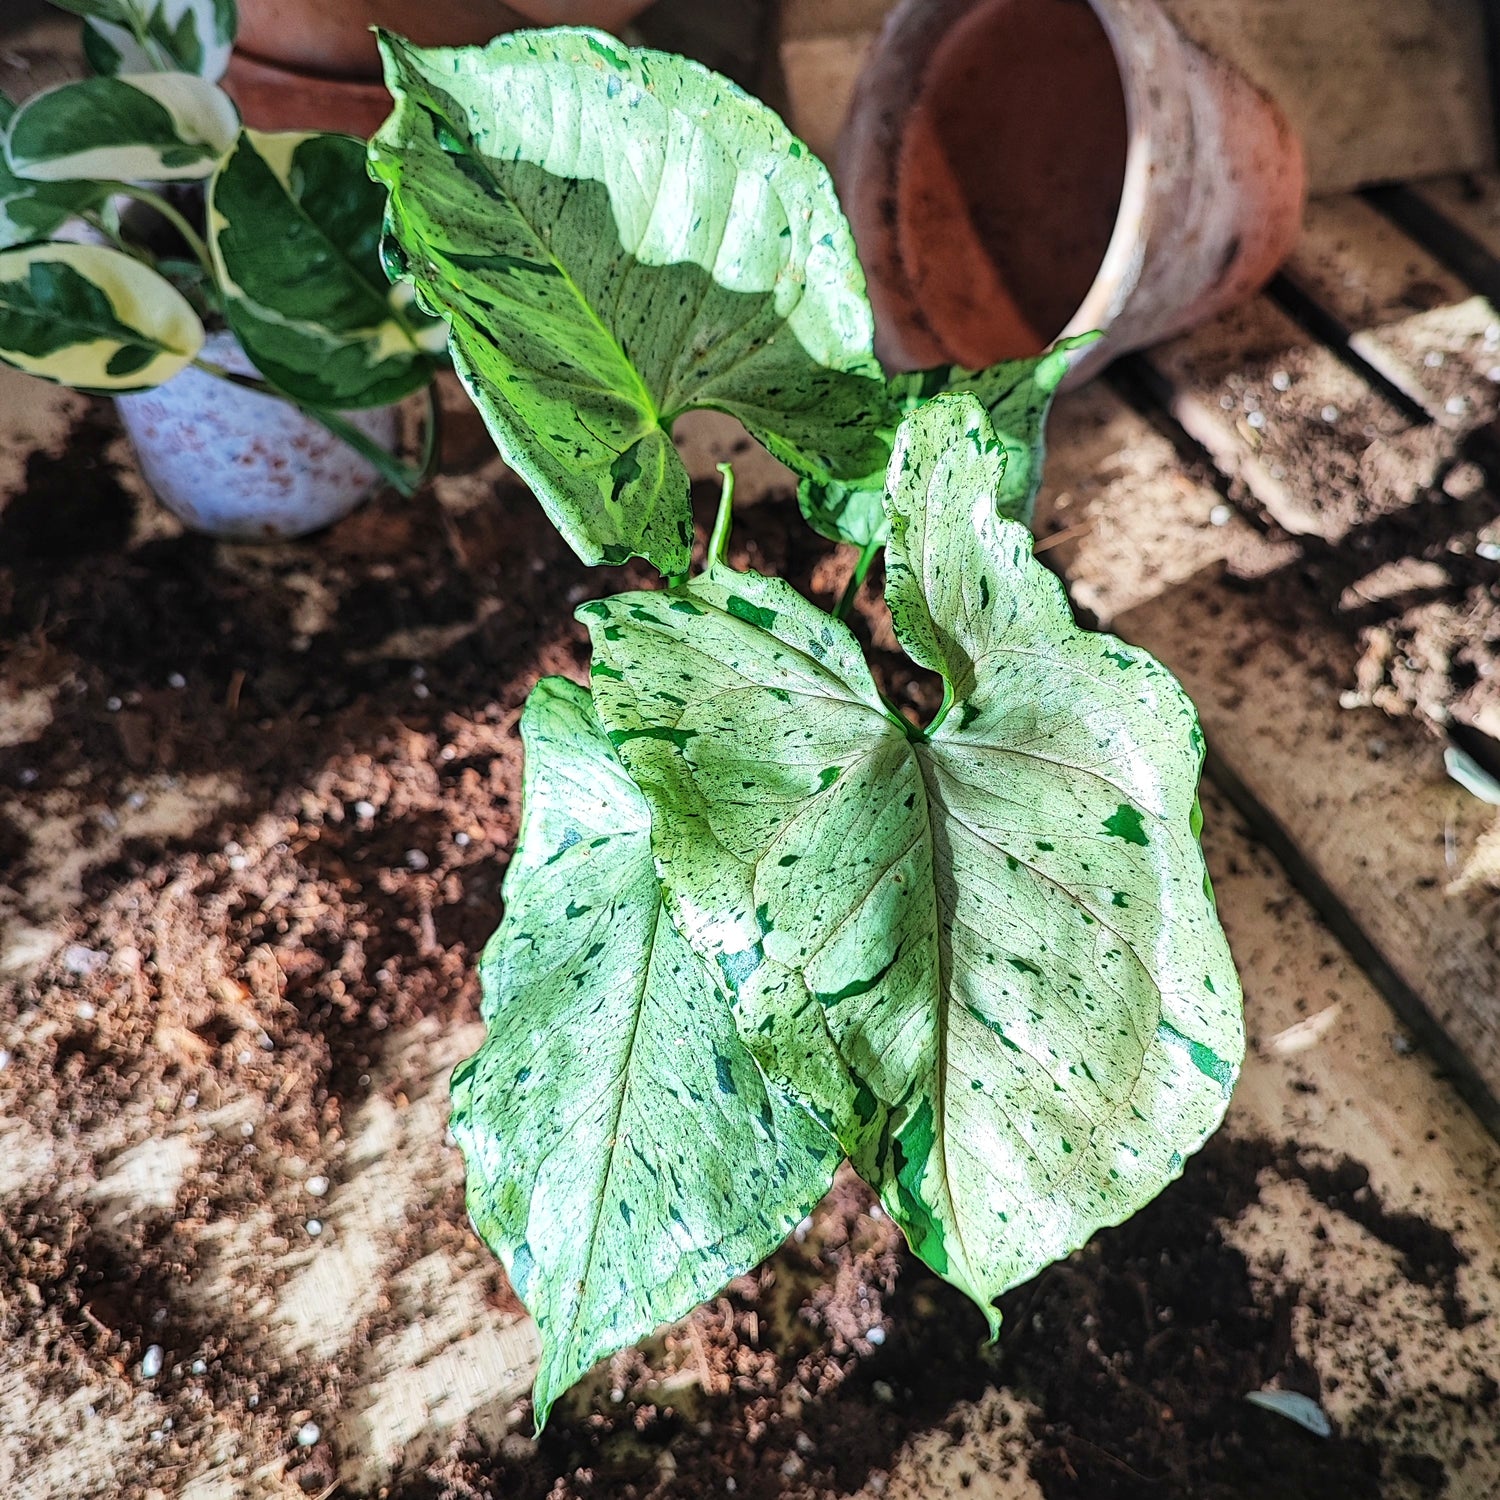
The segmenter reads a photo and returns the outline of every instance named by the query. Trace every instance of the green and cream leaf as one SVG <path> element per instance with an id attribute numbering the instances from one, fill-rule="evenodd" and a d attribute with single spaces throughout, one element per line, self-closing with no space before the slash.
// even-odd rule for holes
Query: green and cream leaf
<path id="1" fill-rule="evenodd" d="M 389 188 L 394 271 L 411 279 L 425 305 L 451 320 L 453 358 L 508 462 L 527 480 L 574 549 L 589 563 L 642 555 L 667 574 L 686 571 L 692 536 L 688 476 L 669 438 L 674 417 L 695 406 L 726 410 L 790 467 L 823 478 L 858 478 L 885 456 L 886 390 L 872 352 L 872 319 L 853 243 L 826 170 L 766 107 L 699 65 L 579 29 L 505 35 L 484 48 L 424 51 L 383 36 L 387 82 L 399 105 L 370 146 L 373 171 Z"/>
<path id="2" fill-rule="evenodd" d="M 442 348 L 446 331 L 412 307 L 408 289 L 393 290 L 382 269 L 379 249 L 385 196 L 365 171 L 365 145 L 350 136 L 310 133 L 262 133 L 246 129 L 214 175 L 210 190 L 210 243 L 227 318 L 252 361 L 269 381 L 297 400 L 330 409 L 353 409 L 389 403 L 425 385 L 433 370 L 432 350 Z"/>
<path id="3" fill-rule="evenodd" d="M 190 73 L 163 72 L 92 78 L 65 84 L 31 97 L 16 112 L 5 139 L 9 169 L 19 178 L 47 183 L 85 179 L 131 183 L 206 179 L 238 135 L 239 118 L 231 99 L 215 84 Z"/>
<path id="4" fill-rule="evenodd" d="M 10 171 L 5 152 L 5 136 L 17 106 L 0 92 L 0 250 L 50 238 L 68 220 L 95 206 L 102 196 L 102 190 L 92 183 L 37 183 L 18 178 Z"/>
<path id="5" fill-rule="evenodd" d="M 0 359 L 34 375 L 83 390 L 116 394 L 147 389 L 171 379 L 196 357 L 204 341 L 203 325 L 187 300 L 159 273 L 120 251 L 100 246 L 61 243 L 25 246 L 0 252 Z"/>
<path id="6" fill-rule="evenodd" d="M 924 405 L 902 431 L 890 478 L 892 600 L 907 648 L 951 673 L 952 710 L 925 734 L 883 708 L 851 635 L 780 584 L 718 567 L 673 595 L 628 594 L 583 609 L 594 640 L 599 716 L 652 809 L 654 851 L 677 928 L 729 985 L 741 1034 L 768 1072 L 819 1113 L 929 1265 L 974 1297 L 995 1325 L 994 1297 L 1150 1200 L 1221 1119 L 1244 1047 L 1237 984 L 1196 841 L 1201 740 L 1193 710 L 1172 677 L 1141 651 L 1076 629 L 1057 580 L 1032 558 L 1029 533 L 999 516 L 996 452 L 969 399 Z"/>
<path id="7" fill-rule="evenodd" d="M 480 963 L 489 1039 L 454 1075 L 452 1129 L 467 1158 L 469 1212 L 537 1321 L 543 1347 L 533 1395 L 538 1428 L 556 1396 L 599 1360 L 674 1320 L 773 1251 L 828 1187 L 840 1153 L 829 1134 L 767 1082 L 737 1035 L 727 997 L 666 916 L 652 860 L 649 813 L 597 722 L 587 690 L 553 677 L 535 688 L 521 721 L 526 751 L 522 833 L 505 881 L 506 916 Z"/>
<path id="8" fill-rule="evenodd" d="M 188 72 L 217 82 L 227 67 L 237 28 L 236 0 L 52 0 L 55 5 L 85 18 L 84 43 L 87 57 L 97 72 L 106 75 L 164 70 Z"/>

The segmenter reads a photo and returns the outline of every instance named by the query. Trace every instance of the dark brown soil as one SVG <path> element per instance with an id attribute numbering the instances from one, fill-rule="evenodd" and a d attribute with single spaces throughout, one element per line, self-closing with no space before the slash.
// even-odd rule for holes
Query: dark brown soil
<path id="1" fill-rule="evenodd" d="M 868 1482 L 912 1435 L 932 1427 L 966 1436 L 955 1407 L 1001 1382 L 1034 1405 L 1028 1466 L 1048 1500 L 1140 1500 L 1165 1493 L 1216 1500 L 1377 1500 L 1390 1473 L 1423 1468 L 1425 1457 L 1343 1438 L 1320 1439 L 1242 1399 L 1271 1381 L 1318 1398 L 1318 1377 L 1293 1351 L 1291 1322 L 1297 1287 L 1269 1297 L 1222 1232 L 1272 1178 L 1301 1181 L 1324 1209 L 1353 1218 L 1401 1254 L 1412 1279 L 1449 1288 L 1461 1254 L 1442 1230 L 1412 1216 L 1386 1214 L 1356 1163 L 1312 1166 L 1288 1148 L 1219 1137 L 1153 1206 L 1002 1301 L 1005 1323 L 995 1348 L 982 1347 L 983 1322 L 964 1298 L 913 1260 L 888 1220 L 870 1218 L 868 1193 L 846 1180 L 819 1213 L 811 1232 L 693 1319 L 691 1337 L 681 1333 L 612 1363 L 606 1382 L 580 1388 L 557 1413 L 537 1448 L 520 1459 L 463 1453 L 433 1465 L 403 1500 L 536 1500 L 611 1495 L 662 1500 L 725 1491 L 728 1478 L 746 1500 L 839 1495 Z M 704 1357 L 723 1393 L 677 1411 L 657 1394 L 664 1372 Z M 792 1337 L 767 1341 L 789 1297 L 798 1308 Z M 1480 1380 L 1474 1392 L 1476 1411 L 1500 1410 L 1494 1385 Z M 1426 1493 L 1441 1494 L 1447 1480 L 1438 1466 Z"/>
<path id="2" fill-rule="evenodd" d="M 173 533 L 136 542 L 136 506 L 110 468 L 102 410 L 75 432 L 66 458 L 33 457 L 26 492 L 0 512 L 0 682 L 9 692 L 59 684 L 51 724 L 0 751 L 0 842 L 17 913 L 64 926 L 68 942 L 30 980 L 0 987 L 0 1026 L 16 1040 L 2 1076 L 8 1108 L 66 1152 L 143 1107 L 165 1126 L 199 1105 L 252 1097 L 271 1106 L 251 1141 L 216 1140 L 168 1207 L 108 1222 L 57 1171 L 0 1206 L 0 1332 L 34 1388 L 59 1399 L 108 1375 L 126 1385 L 149 1345 L 161 1346 L 172 1427 L 121 1494 L 133 1498 L 203 1465 L 211 1422 L 236 1421 L 312 1493 L 333 1482 L 337 1457 L 326 1442 L 291 1451 L 285 1434 L 310 1412 L 337 1410 L 344 1373 L 335 1360 L 267 1361 L 244 1335 L 258 1315 L 249 1300 L 210 1316 L 187 1300 L 207 1230 L 269 1208 L 268 1253 L 304 1237 L 307 1206 L 285 1179 L 285 1162 L 338 1164 L 347 1129 L 391 1040 L 424 1016 L 454 1027 L 475 1017 L 474 957 L 499 917 L 498 882 L 516 830 L 519 707 L 540 672 L 584 673 L 585 647 L 572 607 L 646 573 L 578 566 L 520 487 L 502 482 L 467 508 L 382 500 L 322 536 L 289 547 L 235 550 Z M 1242 1399 L 1268 1381 L 1320 1395 L 1290 1336 L 1299 1287 L 1263 1285 L 1224 1231 L 1276 1179 L 1299 1182 L 1330 1219 L 1350 1220 L 1397 1252 L 1407 1281 L 1436 1290 L 1456 1327 L 1469 1317 L 1454 1280 L 1463 1258 L 1444 1226 L 1384 1210 L 1358 1164 L 1305 1161 L 1291 1146 L 1218 1139 L 1152 1208 L 1008 1298 L 999 1346 L 984 1350 L 979 1315 L 911 1258 L 857 1183 L 843 1181 L 800 1240 L 665 1337 L 614 1361 L 561 1404 L 539 1445 L 514 1436 L 494 1450 L 467 1438 L 389 1492 L 391 1500 L 706 1496 L 831 1496 L 883 1481 L 902 1443 L 926 1429 L 958 1436 L 985 1389 L 1002 1383 L 1036 1410 L 1019 1442 L 1048 1500 L 1123 1497 L 1376 1497 L 1397 1471 L 1442 1493 L 1443 1468 L 1396 1425 L 1383 1445 L 1314 1436 Z M 832 604 L 849 567 L 806 529 L 785 495 L 745 510 L 731 553 Z M 172 835 L 115 837 L 142 776 L 167 789 L 207 775 L 230 781 L 238 799 Z M 98 851 L 56 910 L 34 910 L 52 872 L 30 832 L 61 817 Z M 402 1232 L 399 1266 L 441 1250 L 479 1258 L 456 1188 Z M 897 693 L 930 711 L 932 684 L 900 677 L 883 620 L 860 622 Z M 1498 1388 L 1477 1378 L 1469 1398 L 1481 1430 Z M 494 1305 L 514 1305 L 497 1268 L 486 1281 Z M 124 1405 L 120 1383 L 99 1400 L 105 1416 Z"/>

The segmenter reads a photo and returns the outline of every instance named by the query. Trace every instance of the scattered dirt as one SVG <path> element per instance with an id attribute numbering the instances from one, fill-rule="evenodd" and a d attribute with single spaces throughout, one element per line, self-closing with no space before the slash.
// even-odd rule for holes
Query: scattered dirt
<path id="1" fill-rule="evenodd" d="M 1425 1458 L 1342 1437 L 1322 1440 L 1242 1399 L 1271 1382 L 1318 1399 L 1319 1376 L 1295 1354 L 1291 1320 L 1298 1287 L 1267 1293 L 1221 1228 L 1258 1200 L 1265 1180 L 1301 1181 L 1317 1204 L 1354 1219 L 1402 1255 L 1411 1277 L 1450 1288 L 1460 1252 L 1443 1231 L 1410 1215 L 1387 1215 L 1358 1164 L 1312 1165 L 1288 1148 L 1219 1137 L 1156 1204 L 1002 1301 L 1005 1323 L 995 1348 L 982 1347 L 983 1323 L 965 1299 L 911 1258 L 888 1219 L 872 1217 L 870 1195 L 853 1179 L 844 1180 L 804 1236 L 666 1339 L 611 1362 L 606 1380 L 579 1389 L 525 1457 L 461 1454 L 429 1466 L 416 1496 L 527 1500 L 614 1494 L 665 1500 L 727 1490 L 751 1500 L 845 1494 L 887 1470 L 901 1445 L 930 1427 L 981 1455 L 1003 1454 L 1009 1411 L 980 1444 L 963 1410 L 999 1382 L 1024 1403 L 1029 1474 L 1047 1500 L 1131 1500 L 1156 1495 L 1377 1500 L 1394 1475 L 1424 1470 Z M 1500 1389 L 1478 1377 L 1474 1409 L 1500 1413 Z M 1415 1494 L 1441 1494 L 1446 1481 L 1441 1464 Z M 690 1402 L 670 1399 L 685 1370 L 695 1375 Z"/>
<path id="2" fill-rule="evenodd" d="M 675 1330 L 610 1363 L 561 1404 L 540 1444 L 527 1438 L 528 1325 L 496 1265 L 466 1228 L 456 1156 L 441 1143 L 445 1071 L 478 1037 L 472 960 L 499 917 L 498 884 L 516 830 L 519 708 L 539 673 L 584 674 L 585 638 L 571 612 L 581 599 L 645 579 L 644 571 L 582 569 L 499 465 L 445 478 L 436 496 L 379 502 L 305 544 L 233 549 L 181 534 L 142 500 L 100 408 L 55 452 L 34 454 L 23 491 L 0 511 L 0 703 L 17 733 L 0 736 L 0 1047 L 0 1489 L 41 1497 L 107 1494 L 128 1500 L 340 1493 L 423 1500 L 902 1494 L 904 1454 L 926 1452 L 951 1491 L 1081 1498 L 1440 1495 L 1449 1472 L 1418 1431 L 1320 1440 L 1242 1399 L 1266 1383 L 1324 1395 L 1293 1334 L 1302 1288 L 1253 1266 L 1228 1230 L 1280 1183 L 1392 1251 L 1402 1282 L 1434 1298 L 1453 1327 L 1473 1317 L 1459 1286 L 1466 1256 L 1445 1225 L 1383 1206 L 1363 1167 L 1268 1141 L 1219 1138 L 1155 1206 L 1010 1297 L 1000 1344 L 985 1351 L 978 1314 L 910 1257 L 858 1183 L 845 1179 L 792 1244 Z M 744 510 L 731 553 L 833 603 L 849 566 L 810 534 L 783 490 Z M 932 683 L 900 676 L 886 621 L 863 617 L 877 667 L 914 706 L 934 707 Z M 1461 1399 L 1482 1434 L 1500 1388 L 1475 1372 Z M 395 1479 L 390 1466 L 427 1445 L 437 1454 Z M 1332 1323 L 1361 1316 L 1353 1305 L 1318 1309 Z"/>
<path id="3" fill-rule="evenodd" d="M 1354 697 L 1399 715 L 1414 714 L 1440 729 L 1454 719 L 1491 741 L 1490 754 L 1500 768 L 1500 388 L 1487 378 L 1500 358 L 1500 325 L 1476 298 L 1449 307 L 1418 266 L 1411 266 L 1405 286 L 1354 326 L 1365 342 L 1344 359 L 1265 296 L 1230 313 L 1114 377 L 1139 400 L 1144 389 L 1165 378 L 1176 391 L 1175 412 L 1234 478 L 1222 481 L 1204 464 L 1202 475 L 1272 538 L 1295 545 L 1297 577 L 1361 643 L 1358 680 L 1344 685 Z M 1398 389 L 1381 371 L 1391 368 L 1412 390 Z M 1362 347 L 1375 363 L 1361 367 Z"/>

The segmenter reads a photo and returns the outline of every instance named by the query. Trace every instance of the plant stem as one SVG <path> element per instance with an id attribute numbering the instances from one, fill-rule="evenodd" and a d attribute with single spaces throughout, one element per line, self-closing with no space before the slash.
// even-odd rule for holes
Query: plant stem
<path id="1" fill-rule="evenodd" d="M 108 239 L 113 247 L 140 263 L 155 269 L 153 261 L 146 252 L 126 241 L 120 233 L 117 224 L 112 224 L 106 220 L 102 212 L 83 212 L 80 217 Z"/>
<path id="2" fill-rule="evenodd" d="M 947 716 L 953 704 L 954 697 L 951 683 L 945 677 L 943 683 L 944 688 L 943 697 L 939 708 L 931 723 L 927 727 L 924 733 L 924 737 L 931 737 L 941 725 Z"/>
<path id="3" fill-rule="evenodd" d="M 111 194 L 120 194 L 131 197 L 153 209 L 176 228 L 203 269 L 211 286 L 218 284 L 208 246 L 192 225 L 165 197 L 150 190 L 133 184 L 110 182 L 107 186 Z"/>
<path id="4" fill-rule="evenodd" d="M 402 463 L 340 414 L 293 400 L 263 380 L 239 374 L 201 358 L 193 361 L 195 368 L 227 382 L 288 403 L 351 448 L 373 466 L 384 480 L 406 499 L 414 496 L 425 482 L 436 451 L 436 421 L 430 421 L 423 468 L 419 471 Z"/>
<path id="5" fill-rule="evenodd" d="M 841 620 L 845 619 L 867 577 L 874 560 L 884 543 L 882 538 L 877 537 L 866 543 L 862 549 L 853 573 L 834 611 L 834 618 Z"/>
<path id="6" fill-rule="evenodd" d="M 714 525 L 708 544 L 706 566 L 724 562 L 732 523 L 732 504 L 735 487 L 734 475 L 731 463 L 723 462 L 716 466 L 722 477 L 722 489 Z"/>

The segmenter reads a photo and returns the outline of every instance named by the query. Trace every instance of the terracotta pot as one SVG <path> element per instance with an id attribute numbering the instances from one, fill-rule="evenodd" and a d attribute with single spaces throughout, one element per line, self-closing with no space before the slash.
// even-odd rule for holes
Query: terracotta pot
<path id="1" fill-rule="evenodd" d="M 380 81 L 381 69 L 372 27 L 384 27 L 425 46 L 479 44 L 501 33 L 536 24 L 591 24 L 614 30 L 647 7 L 653 0 L 531 0 L 515 8 L 495 0 L 321 0 L 240 0 L 238 41 L 224 84 L 248 125 L 261 130 L 301 129 L 338 131 L 363 137 L 371 136 L 390 112 L 391 102 Z"/>
<path id="2" fill-rule="evenodd" d="M 498 34 L 528 24 L 524 16 L 500 0 L 315 0 L 239 0 L 238 50 L 263 63 L 278 65 L 306 75 L 377 80 L 382 76 L 372 28 L 378 26 L 398 33 L 423 46 L 483 43 Z"/>
<path id="3" fill-rule="evenodd" d="M 350 512 L 375 489 L 379 476 L 367 461 L 289 403 L 189 368 L 160 388 L 116 399 L 117 408 L 146 480 L 163 505 L 192 529 L 231 540 L 269 540 L 297 537 L 332 523 Z M 394 405 L 344 414 L 378 444 L 394 452 L 398 437 L 398 415 Z M 232 334 L 211 334 L 203 353 L 207 359 L 241 375 L 256 373 Z"/>
<path id="4" fill-rule="evenodd" d="M 392 110 L 392 100 L 381 82 L 362 79 L 322 76 L 263 61 L 237 50 L 232 56 L 223 82 L 248 126 L 265 131 L 296 130 L 340 132 L 364 138 L 372 136 Z"/>
<path id="5" fill-rule="evenodd" d="M 1183 37 L 1153 0 L 906 0 L 891 14 L 859 83 L 841 144 L 837 176 L 868 276 L 882 358 L 902 369 L 954 363 L 973 368 L 1042 351 L 1058 336 L 1101 329 L 1107 336 L 1077 359 L 1075 379 L 1128 350 L 1163 339 L 1252 295 L 1290 252 L 1300 227 L 1306 184 L 1300 143 L 1279 109 L 1236 70 Z"/>
<path id="6" fill-rule="evenodd" d="M 541 26 L 592 26 L 608 31 L 618 31 L 650 6 L 655 0 L 513 0 L 514 7 L 535 24 Z"/>

